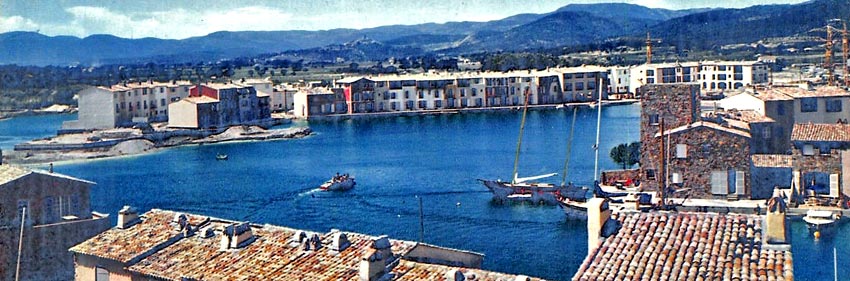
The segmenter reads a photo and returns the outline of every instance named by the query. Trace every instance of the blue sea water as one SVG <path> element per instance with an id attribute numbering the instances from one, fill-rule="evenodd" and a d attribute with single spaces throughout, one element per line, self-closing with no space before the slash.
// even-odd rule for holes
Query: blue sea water
<path id="1" fill-rule="evenodd" d="M 77 119 L 77 114 L 51 114 L 45 115 L 24 116 L 0 120 L 0 149 L 5 150 L 11 150 L 16 144 L 38 138 L 53 136 L 61 126 L 61 123 L 64 121 Z"/>
<path id="2" fill-rule="evenodd" d="M 180 147 L 146 155 L 57 165 L 58 172 L 98 182 L 91 191 L 94 210 L 113 214 L 124 205 L 133 205 L 143 210 L 158 208 L 321 231 L 332 228 L 417 241 L 420 235 L 418 197 L 423 201 L 425 243 L 485 253 L 484 269 L 562 280 L 570 279 L 586 255 L 587 248 L 585 224 L 566 221 L 558 207 L 492 204 L 490 195 L 476 178 L 511 178 L 521 111 L 500 112 L 299 123 L 313 128 L 315 134 L 303 139 Z M 572 112 L 567 110 L 529 111 L 522 148 L 519 173 L 526 176 L 562 171 Z M 832 278 L 832 247 L 838 247 L 840 257 L 850 253 L 847 223 L 839 230 L 836 237 L 813 242 L 801 221 L 792 222 L 796 280 L 823 280 Z M 599 166 L 603 169 L 619 168 L 607 155 L 614 145 L 639 140 L 639 105 L 603 107 Z M 593 181 L 593 145 L 595 138 L 596 110 L 579 109 L 570 162 L 569 179 L 580 184 Z M 39 116 L 32 118 L 6 120 L 33 125 L 0 127 L 0 138 L 24 139 L 44 136 L 25 127 L 58 127 L 62 118 Z M 335 193 L 317 192 L 316 187 L 337 172 L 350 174 L 357 178 L 357 187 L 349 192 Z M 842 267 L 841 276 L 850 276 L 847 258 L 839 257 Z M 215 161 L 217 153 L 228 153 L 229 161 Z"/>

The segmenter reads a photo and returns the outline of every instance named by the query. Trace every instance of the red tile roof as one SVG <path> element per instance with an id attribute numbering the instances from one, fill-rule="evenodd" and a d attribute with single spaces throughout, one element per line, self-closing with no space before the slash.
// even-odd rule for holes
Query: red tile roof
<path id="1" fill-rule="evenodd" d="M 131 273 L 163 280 L 286 280 L 358 280 L 360 263 L 367 251 L 375 251 L 372 247 L 375 237 L 356 233 L 344 232 L 351 245 L 339 252 L 331 249 L 336 231 L 318 235 L 322 245 L 319 249 L 305 250 L 294 238 L 301 231 L 283 227 L 268 225 L 250 225 L 254 240 L 238 249 L 220 250 L 221 229 L 235 222 L 193 215 L 188 215 L 189 224 L 199 229 L 196 234 L 183 237 L 176 223 L 172 222 L 180 213 L 154 209 L 143 215 L 141 222 L 126 229 L 113 228 L 71 248 L 72 252 L 118 261 L 125 264 L 127 270 Z M 426 280 L 422 279 L 409 279 L 418 276 L 437 276 L 453 268 L 403 260 L 399 262 L 403 267 L 395 266 L 393 271 L 398 272 L 395 278 L 405 280 Z M 394 258 L 403 258 L 420 244 L 414 242 L 389 239 L 392 254 Z M 477 269 L 463 269 L 482 278 L 477 280 L 507 280 L 485 278 L 489 276 L 511 276 Z M 206 229 L 216 230 L 209 236 L 203 234 Z"/>
<path id="2" fill-rule="evenodd" d="M 618 213 L 617 218 L 622 224 L 622 228 L 614 235 L 608 238 L 593 252 L 586 259 L 572 280 L 760 280 L 765 277 L 769 280 L 789 280 L 793 278 L 793 265 L 790 251 L 770 249 L 762 244 L 762 220 L 760 216 L 731 214 L 727 215 L 703 213 L 634 212 Z"/>
<path id="3" fill-rule="evenodd" d="M 850 142 L 850 124 L 815 124 L 810 123 L 806 124 L 795 124 L 792 130 L 791 139 L 793 141 L 818 141 L 841 142 Z"/>

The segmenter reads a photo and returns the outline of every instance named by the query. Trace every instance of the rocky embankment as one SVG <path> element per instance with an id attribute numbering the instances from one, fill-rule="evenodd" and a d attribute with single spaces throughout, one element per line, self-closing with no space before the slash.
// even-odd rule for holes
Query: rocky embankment
<path id="1" fill-rule="evenodd" d="M 64 161 L 71 161 L 143 154 L 170 147 L 234 141 L 251 141 L 300 138 L 310 135 L 313 131 L 308 127 L 296 127 L 284 129 L 264 129 L 258 126 L 233 126 L 223 131 L 215 133 L 209 133 L 187 130 L 181 130 L 159 131 L 144 133 L 137 129 L 126 129 L 99 131 L 76 134 L 68 134 L 45 139 L 36 140 L 17 145 L 14 151 L 3 153 L 3 162 L 23 164 L 33 164 Z"/>

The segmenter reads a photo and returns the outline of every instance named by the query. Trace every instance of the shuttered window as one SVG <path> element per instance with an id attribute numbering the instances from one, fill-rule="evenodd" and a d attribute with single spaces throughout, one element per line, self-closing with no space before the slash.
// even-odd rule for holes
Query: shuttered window
<path id="1" fill-rule="evenodd" d="M 741 195 L 747 194 L 745 192 L 745 173 L 742 171 L 736 171 L 736 194 Z"/>
<path id="2" fill-rule="evenodd" d="M 832 196 L 836 196 L 836 198 L 839 194 L 839 174 L 830 174 L 829 177 L 829 181 L 830 191 L 829 195 Z"/>
<path id="3" fill-rule="evenodd" d="M 728 193 L 727 172 L 725 171 L 712 171 L 711 176 L 711 190 L 712 194 L 717 195 L 725 195 Z"/>

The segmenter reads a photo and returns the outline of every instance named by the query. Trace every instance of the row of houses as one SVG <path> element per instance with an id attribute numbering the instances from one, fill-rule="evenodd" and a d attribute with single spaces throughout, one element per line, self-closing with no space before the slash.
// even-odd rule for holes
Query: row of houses
<path id="1" fill-rule="evenodd" d="M 68 132 L 98 129 L 106 129 L 158 122 L 169 122 L 169 126 L 179 128 L 206 129 L 261 121 L 270 118 L 271 110 L 284 110 L 291 107 L 291 96 L 294 90 L 285 88 L 275 90 L 269 80 L 244 80 L 240 82 L 192 84 L 187 81 L 173 81 L 168 83 L 152 82 L 144 82 L 114 85 L 107 87 L 91 87 L 78 92 L 78 101 L 79 105 L 78 120 L 67 121 L 63 123 L 62 130 Z"/>
<path id="2" fill-rule="evenodd" d="M 758 61 L 727 62 L 706 61 L 697 62 L 650 64 L 627 67 L 611 67 L 589 66 L 535 70 L 500 72 L 431 73 L 408 75 L 373 76 L 354 76 L 336 80 L 332 89 L 301 91 L 294 98 L 294 116 L 307 117 L 323 115 L 371 113 L 376 112 L 397 112 L 516 106 L 525 104 L 538 105 L 594 101 L 601 94 L 603 99 L 608 99 L 610 95 L 620 97 L 637 95 L 639 86 L 653 84 L 695 83 L 704 91 L 723 91 L 729 89 L 738 89 L 768 82 L 768 66 Z"/>
<path id="3" fill-rule="evenodd" d="M 697 198 L 728 199 L 765 199 L 771 196 L 775 188 L 785 189 L 800 202 L 805 198 L 823 198 L 831 205 L 839 204 L 845 195 L 850 193 L 850 127 L 846 122 L 850 114 L 842 105 L 850 101 L 850 92 L 836 87 L 803 88 L 797 87 L 777 87 L 759 88 L 720 101 L 710 110 L 703 110 L 700 98 L 700 85 L 692 82 L 673 85 L 650 85 L 641 88 L 641 181 L 647 188 L 657 190 L 663 185 L 691 188 L 691 196 Z"/>

